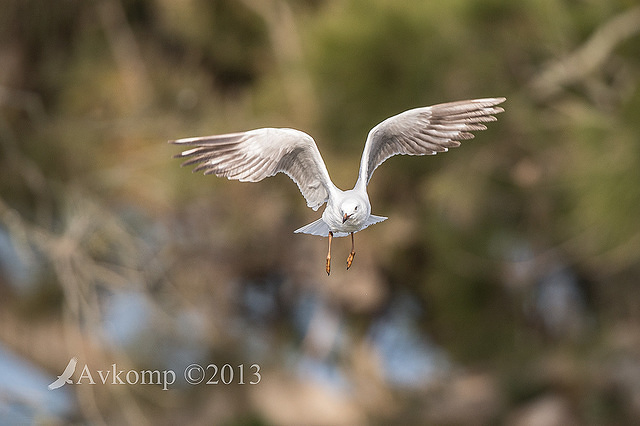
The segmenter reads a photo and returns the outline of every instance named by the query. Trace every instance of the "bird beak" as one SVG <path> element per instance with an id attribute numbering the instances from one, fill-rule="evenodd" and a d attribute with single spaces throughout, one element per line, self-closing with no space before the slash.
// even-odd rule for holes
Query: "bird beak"
<path id="1" fill-rule="evenodd" d="M 345 221 L 352 215 L 348 215 L 345 213 L 342 220 L 342 224 L 343 223 L 347 222 Z"/>

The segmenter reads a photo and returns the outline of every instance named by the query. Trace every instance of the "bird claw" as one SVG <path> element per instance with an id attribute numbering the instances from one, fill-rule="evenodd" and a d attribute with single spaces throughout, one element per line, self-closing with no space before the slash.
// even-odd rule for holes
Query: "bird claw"
<path id="1" fill-rule="evenodd" d="M 352 250 L 347 259 L 347 271 L 351 267 L 353 260 L 355 256 L 355 252 L 353 251 Z"/>

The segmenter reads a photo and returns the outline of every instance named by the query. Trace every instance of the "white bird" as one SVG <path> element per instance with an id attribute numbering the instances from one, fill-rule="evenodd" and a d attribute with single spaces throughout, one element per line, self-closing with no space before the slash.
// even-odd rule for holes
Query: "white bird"
<path id="1" fill-rule="evenodd" d="M 191 157 L 181 165 L 198 165 L 193 170 L 241 181 L 256 182 L 281 172 L 285 173 L 297 184 L 309 207 L 316 210 L 326 202 L 326 207 L 321 218 L 293 232 L 328 237 L 329 247 L 326 262 L 326 272 L 330 275 L 331 245 L 333 237 L 351 236 L 351 251 L 347 259 L 347 270 L 351 267 L 355 254 L 354 233 L 388 218 L 371 214 L 371 206 L 367 192 L 367 185 L 377 167 L 390 157 L 398 154 L 411 155 L 432 155 L 460 145 L 460 141 L 474 138 L 471 131 L 486 130 L 485 123 L 497 120 L 493 115 L 505 111 L 497 105 L 506 100 L 501 97 L 458 101 L 411 109 L 386 119 L 371 129 L 366 140 L 361 160 L 358 178 L 352 190 L 343 191 L 336 187 L 331 180 L 324 162 L 313 138 L 304 132 L 288 128 L 264 128 L 242 132 L 202 137 L 186 138 L 168 142 L 180 145 L 195 146 L 174 156 L 178 158 Z"/>

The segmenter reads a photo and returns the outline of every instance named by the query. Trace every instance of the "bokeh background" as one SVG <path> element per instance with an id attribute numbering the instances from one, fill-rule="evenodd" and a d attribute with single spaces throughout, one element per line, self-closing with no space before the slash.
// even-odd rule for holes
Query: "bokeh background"
<path id="1" fill-rule="evenodd" d="M 640 10 L 634 0 L 486 0 L 411 1 L 379 0 L 4 0 L 0 12 L 0 413 L 1 423 L 152 424 L 491 424 L 528 425 L 634 424 L 640 416 Z M 493 96 L 508 97 L 498 121 L 456 150 L 430 158 L 394 157 L 376 172 L 369 187 L 374 213 L 391 218 L 357 235 L 354 267 L 343 270 L 350 240 L 335 239 L 332 276 L 325 274 L 326 239 L 292 233 L 317 217 L 284 174 L 253 185 L 190 173 L 171 157 L 179 151 L 166 140 L 271 126 L 300 128 L 315 136 L 335 183 L 344 190 L 353 186 L 366 133 L 380 120 L 407 109 L 446 101 Z M 177 382 L 165 391 L 157 385 L 72 385 L 51 392 L 47 388 L 74 355 L 93 370 L 173 369 Z M 180 373 L 190 363 L 261 366 L 259 385 L 187 385 Z"/>

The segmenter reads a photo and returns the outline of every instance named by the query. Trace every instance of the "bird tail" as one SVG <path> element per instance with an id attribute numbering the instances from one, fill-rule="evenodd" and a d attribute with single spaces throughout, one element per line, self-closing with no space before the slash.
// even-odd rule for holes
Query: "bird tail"
<path id="1" fill-rule="evenodd" d="M 328 225 L 321 218 L 294 231 L 296 233 L 304 233 L 317 236 L 328 237 L 330 229 Z M 382 216 L 370 215 L 370 216 L 365 223 L 362 229 L 364 229 L 376 223 L 386 220 L 388 218 Z M 335 237 L 343 237 L 349 235 L 349 233 L 341 232 L 334 232 L 333 235 Z"/>

